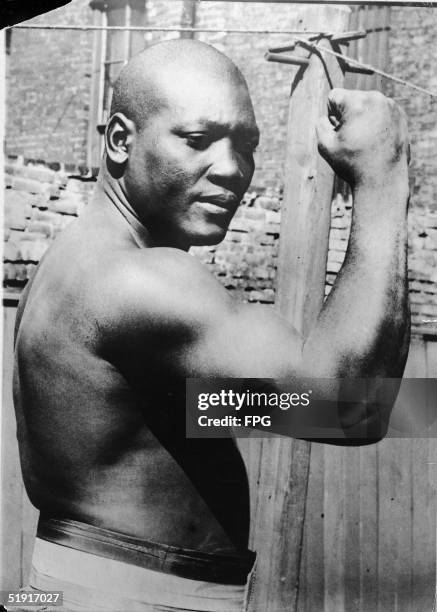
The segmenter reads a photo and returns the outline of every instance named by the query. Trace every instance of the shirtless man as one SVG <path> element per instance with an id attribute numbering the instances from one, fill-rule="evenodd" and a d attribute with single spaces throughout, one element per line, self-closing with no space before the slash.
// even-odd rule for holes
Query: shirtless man
<path id="1" fill-rule="evenodd" d="M 308 337 L 303 338 L 271 308 L 237 303 L 199 261 L 186 252 L 191 245 L 212 245 L 221 242 L 254 172 L 253 155 L 259 135 L 246 83 L 230 60 L 211 47 L 196 41 L 174 40 L 155 45 L 130 61 L 117 80 L 105 138 L 106 148 L 93 201 L 51 247 L 21 300 L 17 320 L 14 388 L 22 469 L 30 500 L 41 512 L 31 583 L 35 588 L 63 590 L 67 609 L 95 610 L 192 610 L 232 612 L 243 609 L 244 586 L 254 558 L 248 549 L 249 513 L 248 485 L 244 465 L 233 440 L 197 440 L 185 438 L 184 382 L 186 377 L 262 377 L 269 378 L 332 377 L 331 388 L 342 377 L 402 377 L 409 337 L 406 279 L 407 143 L 405 118 L 395 104 L 378 93 L 332 91 L 328 115 L 319 124 L 320 152 L 351 185 L 354 193 L 353 227 L 347 257 L 332 292 Z M 343 418 L 344 425 L 365 440 L 381 429 L 378 401 L 354 406 Z"/>

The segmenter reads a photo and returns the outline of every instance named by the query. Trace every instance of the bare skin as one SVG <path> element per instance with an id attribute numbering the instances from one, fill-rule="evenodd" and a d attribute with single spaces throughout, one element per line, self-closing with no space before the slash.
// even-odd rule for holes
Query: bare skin
<path id="1" fill-rule="evenodd" d="M 303 338 L 271 308 L 237 303 L 187 250 L 193 244 L 216 244 L 222 239 L 254 172 L 253 152 L 259 135 L 245 82 L 230 61 L 198 42 L 175 41 L 154 47 L 125 69 L 123 96 L 115 102 L 106 135 L 106 151 L 93 202 L 59 238 L 44 258 L 20 304 L 17 321 L 14 387 L 20 451 L 25 484 L 31 500 L 46 517 L 66 517 L 154 541 L 210 552 L 233 552 L 247 549 L 249 524 L 248 483 L 243 463 L 233 440 L 186 440 L 184 393 L 186 377 L 258 377 L 271 378 L 332 377 L 327 395 L 334 394 L 342 377 L 401 377 L 408 349 L 406 272 L 407 144 L 405 120 L 396 105 L 379 94 L 333 90 L 329 115 L 319 126 L 320 150 L 328 161 L 351 185 L 354 192 L 353 228 L 348 253 L 335 287 L 309 337 Z M 373 388 L 374 402 L 344 409 L 343 427 L 366 438 L 381 430 L 377 383 Z M 152 104 L 152 111 L 139 105 L 141 90 Z"/>

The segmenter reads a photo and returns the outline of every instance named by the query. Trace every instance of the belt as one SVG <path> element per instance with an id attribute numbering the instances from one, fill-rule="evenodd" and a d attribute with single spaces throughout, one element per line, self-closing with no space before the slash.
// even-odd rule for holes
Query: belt
<path id="1" fill-rule="evenodd" d="M 102 557 L 117 560 L 148 569 L 171 574 L 186 578 L 224 584 L 237 585 L 246 584 L 247 577 L 253 566 L 256 556 L 254 552 L 248 550 L 241 554 L 221 554 L 209 553 L 152 542 L 73 520 L 68 519 L 40 518 L 37 533 L 38 538 Z"/>

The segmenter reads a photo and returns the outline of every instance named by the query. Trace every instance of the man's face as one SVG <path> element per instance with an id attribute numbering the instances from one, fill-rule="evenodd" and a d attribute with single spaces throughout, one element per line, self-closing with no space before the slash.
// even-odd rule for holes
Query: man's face
<path id="1" fill-rule="evenodd" d="M 138 131 L 131 149 L 124 179 L 128 199 L 158 245 L 186 247 L 192 245 L 216 244 L 224 238 L 230 222 L 252 178 L 254 167 L 253 155 L 259 136 L 252 106 L 246 87 L 235 79 L 224 82 L 204 74 L 163 75 L 159 84 L 163 105 L 148 120 L 142 130 Z"/>

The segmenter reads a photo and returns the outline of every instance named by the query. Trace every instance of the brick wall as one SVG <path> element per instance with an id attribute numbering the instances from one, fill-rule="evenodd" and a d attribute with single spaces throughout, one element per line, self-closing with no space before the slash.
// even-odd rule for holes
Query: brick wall
<path id="1" fill-rule="evenodd" d="M 46 165 L 39 162 L 9 157 L 6 164 L 4 211 L 4 285 L 9 292 L 21 290 L 34 272 L 37 264 L 46 250 L 59 233 L 72 221 L 76 218 L 88 201 L 93 185 L 93 177 L 81 175 L 79 169 L 59 164 Z M 78 174 L 69 174 L 74 169 Z"/>
<path id="2" fill-rule="evenodd" d="M 410 210 L 408 228 L 408 269 L 412 325 L 415 330 L 420 329 L 430 334 L 437 334 L 437 212 L 426 212 L 421 207 Z M 351 197 L 344 199 L 341 195 L 337 195 L 333 201 L 331 217 L 331 223 L 325 293 L 329 294 L 338 272 L 343 262 L 349 236 L 352 207 Z"/>
<path id="3" fill-rule="evenodd" d="M 7 62 L 7 94 L 6 153 L 49 161 L 59 160 L 81 164 L 86 162 L 86 148 L 89 113 L 93 32 L 76 31 L 30 30 L 13 29 L 10 51 Z M 92 24 L 93 16 L 87 0 L 74 0 L 71 4 L 33 19 L 28 23 L 75 24 Z"/>
<path id="4" fill-rule="evenodd" d="M 433 9 L 407 7 L 403 8 L 392 8 L 391 17 L 392 32 L 389 38 L 389 59 L 388 70 L 394 74 L 432 91 L 437 95 L 437 12 Z M 437 185 L 436 170 L 437 148 L 437 100 L 395 83 L 387 82 L 387 92 L 400 103 L 408 114 L 412 148 L 411 176 L 412 180 L 412 200 L 411 204 L 414 209 L 419 208 L 433 212 L 437 212 Z"/>

